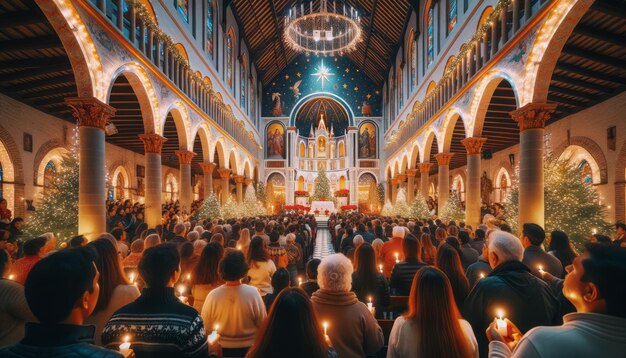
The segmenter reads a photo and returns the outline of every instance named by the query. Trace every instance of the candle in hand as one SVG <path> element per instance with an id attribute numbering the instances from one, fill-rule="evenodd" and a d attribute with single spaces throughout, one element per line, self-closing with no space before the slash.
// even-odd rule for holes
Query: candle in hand
<path id="1" fill-rule="evenodd" d="M 298 286 L 301 286 L 302 282 L 302 278 L 300 277 L 298 277 Z"/>
<path id="2" fill-rule="evenodd" d="M 186 297 L 183 295 L 185 290 L 185 288 L 182 284 L 178 286 L 179 297 L 178 295 L 178 297 L 181 302 L 186 303 Z"/>
<path id="3" fill-rule="evenodd" d="M 10 274 L 8 277 L 9 280 L 14 280 L 15 279 L 15 275 L 14 274 Z"/>
<path id="4" fill-rule="evenodd" d="M 395 254 L 395 262 L 398 263 L 399 263 L 399 254 L 397 251 Z"/>
<path id="5" fill-rule="evenodd" d="M 497 331 L 502 337 L 504 337 L 508 336 L 508 330 L 506 321 L 504 319 L 504 311 L 501 309 L 497 309 L 497 314 L 498 318 L 496 319 Z"/>
<path id="6" fill-rule="evenodd" d="M 241 250 L 241 245 L 237 245 L 236 249 L 237 247 L 237 250 Z"/>
<path id="7" fill-rule="evenodd" d="M 323 322 L 324 335 L 327 335 L 328 323 L 329 322 Z"/>
<path id="8" fill-rule="evenodd" d="M 219 325 L 217 324 L 215 324 L 214 329 L 208 338 L 208 342 L 211 346 L 212 345 L 217 341 L 218 337 L 218 331 Z"/>
<path id="9" fill-rule="evenodd" d="M 186 280 L 189 282 L 190 282 L 191 276 L 191 275 L 189 272 L 186 276 Z"/>
<path id="10" fill-rule="evenodd" d="M 379 264 L 379 269 L 380 273 L 383 273 L 383 265 L 381 264 Z"/>
<path id="11" fill-rule="evenodd" d="M 369 295 L 368 300 L 367 306 L 369 311 L 373 314 L 374 314 L 374 309 L 372 301 L 372 297 L 370 296 Z"/>
<path id="12" fill-rule="evenodd" d="M 130 338 L 128 335 L 124 337 L 124 343 L 120 344 L 119 346 L 119 350 L 121 354 L 125 357 L 129 354 L 130 350 L 130 341 L 129 343 Z"/>
<path id="13" fill-rule="evenodd" d="M 480 279 L 482 279 L 486 276 L 485 275 L 484 273 L 480 273 Z"/>
<path id="14" fill-rule="evenodd" d="M 538 268 L 539 273 L 542 275 L 546 272 L 544 271 L 542 265 L 539 265 Z"/>
<path id="15" fill-rule="evenodd" d="M 135 284 L 135 273 L 133 272 L 132 271 L 129 275 L 129 280 L 131 284 Z"/>

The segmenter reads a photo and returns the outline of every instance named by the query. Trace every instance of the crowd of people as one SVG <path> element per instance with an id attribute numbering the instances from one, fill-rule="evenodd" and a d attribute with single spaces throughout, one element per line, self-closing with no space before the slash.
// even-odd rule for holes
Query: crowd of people
<path id="1" fill-rule="evenodd" d="M 142 221 L 140 204 L 109 203 L 109 231 L 90 241 L 78 235 L 61 247 L 52 233 L 25 240 L 19 253 L 0 249 L 0 346 L 0 357 L 68 356 L 126 357 L 356 357 L 377 356 L 398 357 L 590 357 L 622 357 L 626 348 L 626 273 L 625 224 L 616 224 L 616 239 L 596 234 L 579 254 L 563 231 L 545 232 L 541 226 L 531 223 L 524 224 L 518 237 L 491 215 L 486 215 L 484 223 L 474 229 L 462 223 L 394 218 L 355 213 L 333 214 L 327 219 L 331 242 L 337 252 L 321 259 L 312 257 L 319 227 L 315 216 L 293 213 L 263 217 L 222 220 L 181 215 L 175 204 L 164 206 L 164 224 L 150 229 Z"/>

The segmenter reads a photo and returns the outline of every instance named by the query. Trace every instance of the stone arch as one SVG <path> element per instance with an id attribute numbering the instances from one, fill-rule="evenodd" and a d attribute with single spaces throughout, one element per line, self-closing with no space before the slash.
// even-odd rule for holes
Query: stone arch
<path id="1" fill-rule="evenodd" d="M 233 148 L 230 152 L 228 160 L 228 168 L 230 168 L 232 173 L 234 174 L 241 175 L 239 166 L 238 165 L 238 157 L 236 152 Z"/>
<path id="2" fill-rule="evenodd" d="M 164 135 L 163 131 L 165 127 L 165 123 L 170 112 L 175 124 L 178 137 L 179 144 L 182 149 L 189 150 L 193 150 L 193 148 L 190 148 L 190 141 L 189 137 L 190 131 L 190 123 L 188 113 L 186 107 L 180 102 L 175 102 L 170 106 L 166 112 L 166 114 L 161 122 L 160 135 Z"/>
<path id="3" fill-rule="evenodd" d="M 225 148 L 224 141 L 223 137 L 220 137 L 215 143 L 211 158 L 212 158 L 213 163 L 217 161 L 221 164 L 221 168 L 228 168 L 226 159 L 225 154 Z M 217 154 L 217 158 L 215 157 Z"/>
<path id="4" fill-rule="evenodd" d="M 3 194 L 7 201 L 9 209 L 13 211 L 15 217 L 24 215 L 24 206 L 21 201 L 24 197 L 24 185 L 23 164 L 18 147 L 8 131 L 0 124 L 0 162 L 3 168 L 3 181 L 9 182 L 13 182 L 12 198 L 6 194 L 11 194 L 7 189 L 6 193 L 3 189 Z"/>
<path id="5" fill-rule="evenodd" d="M 250 162 L 248 158 L 247 157 L 244 161 L 243 170 L 243 174 L 246 178 L 250 179 L 252 176 L 252 174 Z"/>
<path id="6" fill-rule="evenodd" d="M 211 136 L 211 132 L 207 124 L 201 121 L 201 124 L 196 127 L 192 135 L 193 140 L 195 141 L 196 136 L 199 136 L 202 148 L 202 157 L 204 161 L 211 161 L 210 140 Z M 197 155 L 201 153 L 196 153 Z"/>
<path id="7" fill-rule="evenodd" d="M 165 202 L 171 201 L 175 201 L 178 199 L 179 187 L 177 176 L 172 169 L 167 171 L 163 177 L 163 182 L 162 186 L 164 194 L 163 199 Z"/>
<path id="8" fill-rule="evenodd" d="M 400 173 L 402 174 L 406 174 L 406 170 L 409 169 L 409 155 L 405 153 L 402 158 L 400 168 Z"/>
<path id="9" fill-rule="evenodd" d="M 131 180 L 129 172 L 126 168 L 125 163 L 121 163 L 117 162 L 119 163 L 115 163 L 111 166 L 113 170 L 109 172 L 111 172 L 111 185 L 114 189 L 116 186 L 118 175 L 122 174 L 121 175 L 124 180 L 124 184 L 123 193 L 124 191 L 123 200 L 130 198 Z"/>
<path id="10" fill-rule="evenodd" d="M 45 168 L 45 164 L 50 160 L 49 157 L 51 152 L 55 151 L 53 155 L 58 155 L 59 157 L 63 154 L 67 153 L 67 149 L 62 140 L 57 138 L 53 138 L 41 145 L 36 154 L 33 163 L 33 185 L 37 186 L 39 185 L 43 185 L 43 168 Z M 66 150 L 64 152 L 60 151 L 62 149 Z M 39 180 L 41 175 L 41 181 Z"/>
<path id="11" fill-rule="evenodd" d="M 455 109 L 451 109 L 447 114 L 441 131 L 443 138 L 443 152 L 446 152 L 450 151 L 452 139 L 455 127 L 458 121 L 461 120 L 463 124 L 465 138 L 469 137 L 468 136 L 467 128 L 468 128 L 467 124 L 463 117 L 460 115 L 459 111 Z"/>
<path id="12" fill-rule="evenodd" d="M 595 0 L 579 0 L 577 1 L 561 1 L 552 9 L 539 29 L 527 59 L 523 77 L 524 84 L 519 103 L 520 106 L 533 102 L 538 103 L 543 103 L 547 102 L 549 88 L 552 75 L 564 46 L 576 26 Z"/>
<path id="13" fill-rule="evenodd" d="M 425 135 L 425 139 L 422 154 L 421 152 L 422 158 L 422 162 L 428 162 L 430 158 L 431 154 L 431 150 L 433 141 L 436 141 L 437 145 L 437 153 L 441 152 L 441 142 L 438 137 L 436 132 L 431 128 L 433 127 L 428 127 L 427 131 Z"/>
<path id="14" fill-rule="evenodd" d="M 478 21 L 476 30 L 477 30 L 482 26 L 483 26 L 493 12 L 494 10 L 492 6 L 487 6 L 483 11 L 481 14 L 479 21 Z"/>
<path id="15" fill-rule="evenodd" d="M 119 76 L 125 76 L 138 100 L 143 120 L 144 129 L 144 133 L 156 133 L 161 132 L 160 124 L 156 119 L 156 113 L 159 113 L 158 108 L 158 102 L 154 88 L 148 75 L 144 69 L 135 63 L 130 62 L 122 65 L 113 73 L 106 93 L 107 103 L 109 103 L 112 89 L 114 84 Z"/>
<path id="16" fill-rule="evenodd" d="M 103 87 L 102 70 L 102 65 L 96 48 L 90 34 L 73 4 L 69 2 L 62 3 L 58 0 L 53 1 L 45 0 L 36 0 L 37 4 L 44 14 L 57 34 L 66 52 L 71 64 L 76 84 L 78 97 L 95 97 L 103 102 L 106 102 L 106 93 Z M 79 39 L 78 34 L 84 35 L 84 39 Z"/>
<path id="17" fill-rule="evenodd" d="M 355 116 L 350 106 L 344 99 L 337 95 L 329 92 L 317 92 L 310 94 L 303 97 L 294 105 L 289 116 L 289 127 L 296 127 L 296 120 L 302 106 L 309 101 L 318 98 L 327 98 L 335 101 L 343 108 L 346 113 L 348 118 L 349 126 L 355 126 Z"/>
<path id="18" fill-rule="evenodd" d="M 562 142 L 559 146 L 555 148 L 554 153 L 555 157 L 562 159 L 569 160 L 574 153 L 572 150 L 576 147 L 580 148 L 588 154 L 591 160 L 588 160 L 593 170 L 593 184 L 606 184 L 608 181 L 608 167 L 606 158 L 600 146 L 593 140 L 587 137 L 581 136 L 576 136 Z"/>
<path id="19" fill-rule="evenodd" d="M 512 185 L 512 174 L 510 170 L 505 165 L 501 165 L 495 175 L 493 184 L 494 192 L 494 202 L 498 202 L 502 203 L 506 200 L 506 196 L 510 190 Z M 503 188 L 503 178 L 506 180 L 507 186 Z"/>
<path id="20" fill-rule="evenodd" d="M 416 164 L 418 163 L 419 159 L 420 150 L 419 146 L 416 141 L 411 147 L 410 151 L 409 168 L 414 169 L 416 168 Z"/>
<path id="21" fill-rule="evenodd" d="M 472 137 L 480 137 L 481 135 L 486 115 L 490 103 L 494 93 L 501 81 L 507 81 L 512 87 L 516 102 L 516 108 L 519 108 L 520 101 L 517 84 L 508 73 L 498 71 L 493 71 L 484 77 L 476 88 L 474 96 L 472 100 L 471 109 L 472 116 L 474 119 L 472 128 L 467 132 L 472 133 Z"/>
<path id="22" fill-rule="evenodd" d="M 461 170 L 456 170 L 458 171 L 454 171 L 451 175 L 452 179 L 450 182 L 450 189 L 453 191 L 457 191 L 457 196 L 458 194 L 461 201 L 465 201 L 466 187 L 466 176 L 465 171 Z M 460 182 L 461 191 L 459 193 L 458 190 L 458 186 Z"/>
<path id="23" fill-rule="evenodd" d="M 34 168 L 35 171 L 33 179 L 34 179 L 34 185 L 42 187 L 44 186 L 44 179 L 45 169 L 48 163 L 52 161 L 58 169 L 63 169 L 59 167 L 63 156 L 69 152 L 67 148 L 62 146 L 58 146 L 46 152 Z"/>
<path id="24" fill-rule="evenodd" d="M 189 64 L 189 57 L 186 49 L 184 45 L 180 43 L 176 43 L 174 46 L 175 48 L 179 53 L 187 64 Z"/>

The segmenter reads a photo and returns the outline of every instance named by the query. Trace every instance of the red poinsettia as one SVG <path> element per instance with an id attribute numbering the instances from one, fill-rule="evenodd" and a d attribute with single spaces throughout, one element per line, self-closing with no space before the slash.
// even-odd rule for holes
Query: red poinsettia
<path id="1" fill-rule="evenodd" d="M 347 189 L 340 189 L 342 190 L 337 190 L 335 193 L 335 197 L 348 197 L 349 195 L 349 190 Z"/>
<path id="2" fill-rule="evenodd" d="M 308 197 L 310 192 L 302 190 L 298 190 L 294 192 L 294 195 L 297 197 Z"/>

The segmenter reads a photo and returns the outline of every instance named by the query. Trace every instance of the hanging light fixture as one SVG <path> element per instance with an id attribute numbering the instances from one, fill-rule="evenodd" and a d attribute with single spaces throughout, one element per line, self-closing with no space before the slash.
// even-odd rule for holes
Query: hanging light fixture
<path id="1" fill-rule="evenodd" d="M 353 7 L 347 4 L 342 0 L 337 0 L 330 2 L 326 0 L 319 0 L 319 9 L 314 9 L 312 0 L 307 6 L 303 3 L 290 7 L 284 19 L 284 40 L 291 48 L 299 52 L 328 56 L 342 55 L 355 49 L 357 43 L 362 40 L 363 34 L 358 11 Z"/>

